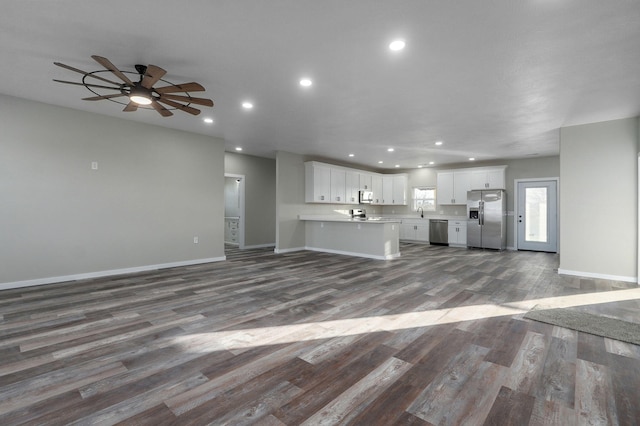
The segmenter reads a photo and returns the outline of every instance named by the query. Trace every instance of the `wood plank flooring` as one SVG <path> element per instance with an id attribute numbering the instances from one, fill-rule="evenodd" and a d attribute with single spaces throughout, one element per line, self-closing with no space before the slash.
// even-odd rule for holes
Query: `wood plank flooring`
<path id="1" fill-rule="evenodd" d="M 640 347 L 524 319 L 522 314 L 538 303 L 567 303 L 640 323 L 640 300 L 634 284 L 556 275 L 557 255 L 544 253 L 485 251 L 402 243 L 400 259 L 381 261 L 311 252 L 274 255 L 271 249 L 242 251 L 229 247 L 225 262 L 5 291 L 0 292 L 0 425 L 23 424 L 258 425 L 636 425 L 640 424 Z M 606 295 L 618 300 L 597 303 Z"/>

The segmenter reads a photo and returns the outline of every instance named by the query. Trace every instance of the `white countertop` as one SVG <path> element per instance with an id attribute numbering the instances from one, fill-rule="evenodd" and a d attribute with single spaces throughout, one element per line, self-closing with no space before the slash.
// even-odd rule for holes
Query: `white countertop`
<path id="1" fill-rule="evenodd" d="M 424 219 L 417 215 L 393 215 L 375 216 L 367 217 L 366 220 L 360 219 L 353 219 L 347 215 L 337 215 L 299 215 L 298 219 L 307 221 L 344 222 L 371 223 L 399 223 L 405 220 L 409 220 L 428 221 L 429 219 L 463 221 L 467 220 L 466 216 L 436 215 L 425 215 Z"/>
<path id="2" fill-rule="evenodd" d="M 368 217 L 365 219 L 354 219 L 349 216 L 341 215 L 299 215 L 299 220 L 312 221 L 335 222 L 344 222 L 367 223 L 373 224 L 396 223 L 400 223 L 401 219 L 397 218 L 393 218 L 377 216 Z"/>

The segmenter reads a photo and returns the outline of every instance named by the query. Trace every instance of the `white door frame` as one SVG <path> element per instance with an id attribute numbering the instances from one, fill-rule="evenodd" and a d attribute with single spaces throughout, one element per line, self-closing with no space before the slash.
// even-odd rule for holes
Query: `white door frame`
<path id="1" fill-rule="evenodd" d="M 240 180 L 238 187 L 239 207 L 240 214 L 238 236 L 238 243 L 240 249 L 244 249 L 245 245 L 245 175 L 225 173 L 225 178 L 235 178 Z"/>
<path id="2" fill-rule="evenodd" d="M 513 225 L 514 233 L 513 231 L 514 239 L 514 249 L 518 251 L 518 221 L 517 219 L 519 214 L 518 207 L 518 184 L 526 182 L 549 181 L 556 181 L 556 203 L 557 209 L 556 222 L 557 230 L 556 234 L 557 242 L 557 253 L 560 253 L 560 241 L 559 237 L 560 233 L 559 231 L 560 225 L 560 196 L 559 177 L 544 177 L 541 178 L 514 179 L 514 198 L 513 202 L 514 208 Z"/>

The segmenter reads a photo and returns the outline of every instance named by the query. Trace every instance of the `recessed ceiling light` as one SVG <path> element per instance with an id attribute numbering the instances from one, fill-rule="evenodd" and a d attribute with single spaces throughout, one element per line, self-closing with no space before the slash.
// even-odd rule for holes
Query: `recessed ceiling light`
<path id="1" fill-rule="evenodd" d="M 398 168 L 401 166 L 398 164 L 396 164 L 395 167 Z"/>
<path id="2" fill-rule="evenodd" d="M 421 168 L 423 167 L 423 165 L 419 165 L 416 167 Z"/>
<path id="3" fill-rule="evenodd" d="M 253 103 L 246 101 L 242 103 L 242 107 L 246 109 L 252 109 L 254 107 Z"/>
<path id="4" fill-rule="evenodd" d="M 307 87 L 311 86 L 313 83 L 311 79 L 307 78 L 302 78 L 299 82 L 300 86 Z"/>
<path id="5" fill-rule="evenodd" d="M 442 141 L 436 141 L 435 144 L 436 146 L 440 146 L 444 144 L 443 143 Z"/>
<path id="6" fill-rule="evenodd" d="M 393 40 L 389 45 L 389 49 L 393 51 L 399 51 L 404 49 L 406 45 L 405 41 L 403 40 Z"/>
<path id="7" fill-rule="evenodd" d="M 394 152 L 394 148 L 388 148 L 387 151 L 390 152 Z"/>
<path id="8" fill-rule="evenodd" d="M 383 164 L 383 161 L 378 161 L 378 164 Z"/>
<path id="9" fill-rule="evenodd" d="M 205 118 L 204 117 L 203 121 L 208 124 L 212 124 L 213 123 L 213 119 L 211 118 L 207 118 L 209 117 Z"/>
<path id="10" fill-rule="evenodd" d="M 429 164 L 429 165 L 433 165 L 434 163 L 434 161 L 430 161 Z"/>
<path id="11" fill-rule="evenodd" d="M 237 151 L 241 151 L 244 149 L 241 147 L 236 147 L 235 150 Z"/>
<path id="12" fill-rule="evenodd" d="M 350 153 L 352 154 L 348 154 L 349 157 L 354 157 L 354 154 Z"/>
<path id="13" fill-rule="evenodd" d="M 475 161 L 475 158 L 474 157 L 470 157 L 469 160 L 470 161 Z"/>

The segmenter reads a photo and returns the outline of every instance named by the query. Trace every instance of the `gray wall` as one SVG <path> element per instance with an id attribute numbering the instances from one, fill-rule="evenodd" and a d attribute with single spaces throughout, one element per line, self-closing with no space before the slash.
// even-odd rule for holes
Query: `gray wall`
<path id="1" fill-rule="evenodd" d="M 241 175 L 245 175 L 245 247 L 269 245 L 276 244 L 276 161 L 272 159 L 226 152 L 225 157 L 225 173 Z"/>
<path id="2" fill-rule="evenodd" d="M 204 259 L 224 257 L 223 228 L 224 143 L 218 139 L 0 95 L 0 236 L 0 283 L 7 283 Z M 92 161 L 98 161 L 98 170 L 91 170 Z M 192 242 L 195 236 L 199 236 L 199 244 Z"/>
<path id="3" fill-rule="evenodd" d="M 514 180 L 519 179 L 559 177 L 560 173 L 560 160 L 558 156 L 551 157 L 534 157 L 529 159 L 505 160 L 473 163 L 473 167 L 497 165 L 507 165 L 506 175 L 507 209 L 514 212 Z M 438 168 L 427 168 L 407 170 L 408 176 L 408 187 L 409 191 L 418 186 L 436 186 L 438 170 L 463 168 L 472 167 L 467 163 Z M 432 214 L 459 215 L 466 215 L 466 206 L 438 206 L 435 212 L 425 212 L 425 217 Z M 385 206 L 383 210 L 384 214 L 418 215 L 411 211 L 411 205 L 403 206 Z M 507 247 L 514 247 L 513 222 L 513 216 L 507 216 Z M 409 201 L 412 194 L 408 194 Z"/>
<path id="4" fill-rule="evenodd" d="M 638 138 L 638 118 L 626 119 L 561 128 L 560 231 L 560 242 L 561 246 L 560 267 L 562 271 L 585 273 L 600 276 L 626 278 L 630 280 L 637 278 L 638 194 L 638 172 L 637 168 Z"/>

